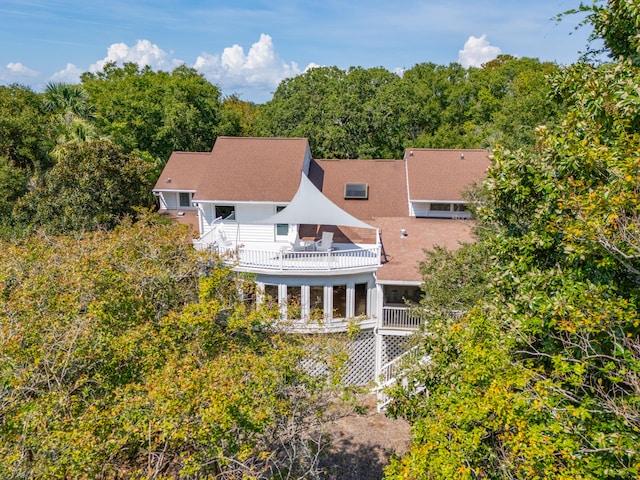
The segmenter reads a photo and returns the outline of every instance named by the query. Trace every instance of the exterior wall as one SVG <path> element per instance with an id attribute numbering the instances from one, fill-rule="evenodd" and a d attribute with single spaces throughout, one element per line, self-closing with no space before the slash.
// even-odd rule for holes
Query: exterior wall
<path id="1" fill-rule="evenodd" d="M 454 211 L 454 205 L 462 203 L 450 203 L 450 210 L 448 211 L 431 210 L 430 206 L 432 202 L 424 202 L 410 201 L 410 216 L 421 218 L 470 218 L 470 214 L 465 211 Z M 449 203 L 442 200 L 442 202 L 434 202 L 437 203 Z"/>
<path id="2" fill-rule="evenodd" d="M 166 191 L 164 192 L 160 192 L 159 196 L 160 208 L 168 210 L 193 210 L 196 208 L 192 206 L 180 206 L 179 201 L 179 196 L 180 192 L 172 192 Z M 181 192 L 184 193 L 192 193 L 190 192 Z"/>
<path id="3" fill-rule="evenodd" d="M 278 205 L 266 203 L 242 204 L 224 203 L 224 205 L 233 205 L 235 208 L 235 221 L 224 221 L 216 223 L 216 227 L 222 230 L 229 241 L 240 244 L 244 242 L 263 242 L 268 243 L 276 241 L 276 231 L 274 225 L 263 225 L 252 223 L 251 222 L 268 217 L 276 213 L 276 208 Z M 201 202 L 199 206 L 201 220 L 200 231 L 201 237 L 204 237 L 207 233 L 211 231 L 216 220 L 215 211 L 216 204 L 208 202 Z M 289 237 L 280 241 L 292 242 L 295 236 L 297 225 L 291 225 L 289 228 Z"/>
<path id="4" fill-rule="evenodd" d="M 240 233 L 239 242 L 272 242 L 276 241 L 276 233 L 274 225 L 266 225 L 252 224 L 250 222 L 265 218 L 275 214 L 277 205 L 272 204 L 240 204 L 236 206 L 236 218 L 239 224 Z M 292 232 L 295 237 L 295 230 L 290 227 L 288 232 Z M 293 242 L 293 238 L 284 240 Z"/>

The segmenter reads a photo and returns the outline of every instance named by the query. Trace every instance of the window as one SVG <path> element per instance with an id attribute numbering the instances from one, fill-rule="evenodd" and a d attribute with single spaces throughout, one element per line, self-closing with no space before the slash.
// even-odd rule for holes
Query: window
<path id="1" fill-rule="evenodd" d="M 344 198 L 347 199 L 368 199 L 368 183 L 345 183 Z"/>
<path id="2" fill-rule="evenodd" d="M 187 192 L 180 192 L 179 195 L 179 206 L 182 207 L 191 207 L 191 200 L 192 194 Z"/>
<path id="3" fill-rule="evenodd" d="M 220 217 L 224 220 L 235 220 L 235 207 L 230 205 L 215 205 L 215 214 L 216 218 Z"/>
<path id="4" fill-rule="evenodd" d="M 300 319 L 302 316 L 302 305 L 301 286 L 287 286 L 287 318 L 292 319 Z"/>
<path id="5" fill-rule="evenodd" d="M 347 289 L 345 285 L 333 285 L 333 318 L 343 318 L 347 317 L 346 298 L 347 300 Z"/>
<path id="6" fill-rule="evenodd" d="M 242 281 L 238 286 L 239 294 L 240 292 L 241 299 L 246 305 L 252 309 L 256 308 L 257 302 L 257 286 L 255 282 L 249 281 Z"/>
<path id="7" fill-rule="evenodd" d="M 309 291 L 310 295 L 309 304 L 310 319 L 314 321 L 322 321 L 324 318 L 324 286 L 310 286 Z"/>
<path id="8" fill-rule="evenodd" d="M 277 304 L 279 299 L 279 289 L 278 285 L 270 284 L 264 284 L 264 291 L 265 301 L 269 303 L 273 303 Z"/>
<path id="9" fill-rule="evenodd" d="M 467 206 L 464 204 L 454 204 L 454 211 L 459 212 L 463 212 L 467 211 Z"/>
<path id="10" fill-rule="evenodd" d="M 354 315 L 359 316 L 366 315 L 367 311 L 367 283 L 357 284 L 356 283 L 354 291 L 355 296 L 354 301 Z"/>
<path id="11" fill-rule="evenodd" d="M 432 211 L 436 211 L 449 212 L 451 208 L 450 209 L 450 204 L 446 203 L 431 203 L 429 209 Z"/>
<path id="12" fill-rule="evenodd" d="M 289 224 L 277 224 L 276 227 L 276 235 L 279 236 L 284 236 L 288 235 L 289 228 Z M 278 213 L 283 210 L 286 206 L 277 206 L 276 209 L 276 213 Z"/>

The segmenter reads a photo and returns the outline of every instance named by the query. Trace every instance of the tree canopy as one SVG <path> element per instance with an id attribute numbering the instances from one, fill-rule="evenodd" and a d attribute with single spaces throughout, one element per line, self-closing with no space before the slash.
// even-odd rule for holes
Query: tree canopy
<path id="1" fill-rule="evenodd" d="M 110 62 L 98 73 L 86 73 L 82 75 L 82 86 L 96 107 L 95 116 L 100 131 L 109 136 L 127 151 L 142 150 L 165 162 L 173 150 L 186 150 L 203 151 L 211 149 L 217 135 L 221 116 L 220 93 L 219 89 L 194 70 L 184 66 L 178 67 L 171 72 L 154 71 L 149 67 L 139 68 L 136 64 L 128 63 L 121 68 Z"/>
<path id="2" fill-rule="evenodd" d="M 318 455 L 324 440 L 318 427 L 327 378 L 307 374 L 304 359 L 318 365 L 323 359 L 315 358 L 301 337 L 285 334 L 274 325 L 277 309 L 257 307 L 248 301 L 251 284 L 220 264 L 204 262 L 192 247 L 188 231 L 145 214 L 136 222 L 126 221 L 111 232 L 96 232 L 82 236 L 33 236 L 26 242 L 2 243 L 0 258 L 0 478 L 201 478 L 206 476 L 232 478 L 301 478 L 316 472 Z"/>
<path id="3" fill-rule="evenodd" d="M 540 123 L 553 123 L 561 105 L 546 96 L 546 77 L 558 69 L 555 65 L 528 58 L 520 59 L 504 55 L 480 68 L 463 69 L 458 63 L 444 66 L 427 63 L 417 65 L 399 75 L 380 68 L 350 68 L 347 72 L 334 67 L 314 68 L 302 75 L 282 82 L 271 100 L 260 109 L 255 128 L 260 136 L 301 136 L 309 138 L 312 153 L 318 158 L 401 158 L 406 147 L 456 148 L 483 148 L 502 143 L 514 148 L 534 143 L 532 129 Z"/>
<path id="4" fill-rule="evenodd" d="M 45 174 L 43 184 L 21 197 L 14 207 L 14 216 L 19 223 L 33 227 L 41 227 L 52 233 L 66 233 L 78 231 L 113 228 L 123 217 L 134 214 L 135 207 L 150 206 L 153 181 L 154 163 L 133 153 L 125 154 L 119 146 L 108 140 L 95 140 L 86 142 L 68 144 L 61 152 L 59 160 L 52 169 Z"/>

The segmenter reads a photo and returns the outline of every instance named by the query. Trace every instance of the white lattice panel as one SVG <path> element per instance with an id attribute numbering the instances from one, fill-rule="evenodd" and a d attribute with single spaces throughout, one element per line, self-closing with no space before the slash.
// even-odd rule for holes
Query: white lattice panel
<path id="1" fill-rule="evenodd" d="M 359 332 L 359 335 L 349 342 L 348 346 L 349 352 L 349 359 L 347 367 L 347 371 L 344 380 L 347 385 L 365 385 L 370 383 L 374 380 L 375 372 L 375 336 L 372 330 Z"/>
<path id="2" fill-rule="evenodd" d="M 410 337 L 404 336 L 383 336 L 382 341 L 382 353 L 381 364 L 385 364 L 391 361 L 401 355 L 408 350 L 409 342 Z"/>
<path id="3" fill-rule="evenodd" d="M 365 385 L 373 382 L 375 375 L 375 355 L 376 345 L 375 336 L 372 330 L 360 332 L 357 336 L 347 342 L 347 346 L 349 357 L 346 367 L 346 371 L 343 380 L 346 385 Z M 308 372 L 314 375 L 324 375 L 328 373 L 326 367 L 322 361 L 306 360 L 304 366 Z M 327 342 L 337 338 L 335 335 L 339 336 L 343 341 L 346 337 L 344 333 L 326 334 Z M 332 352 L 331 347 L 329 347 L 326 353 L 328 355 Z"/>

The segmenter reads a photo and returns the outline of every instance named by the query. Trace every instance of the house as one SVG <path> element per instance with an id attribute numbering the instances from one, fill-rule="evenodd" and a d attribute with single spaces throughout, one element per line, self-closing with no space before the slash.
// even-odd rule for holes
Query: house
<path id="1" fill-rule="evenodd" d="M 196 248 L 210 250 L 226 259 L 237 271 L 253 273 L 262 296 L 278 302 L 283 317 L 291 321 L 292 328 L 304 332 L 333 334 L 345 332 L 354 318 L 359 320 L 360 334 L 350 343 L 351 361 L 347 381 L 354 384 L 367 384 L 380 378 L 407 349 L 407 338 L 419 325 L 419 320 L 412 317 L 408 304 L 419 301 L 421 278 L 418 264 L 424 257 L 424 249 L 437 244 L 454 250 L 460 243 L 472 241 L 471 226 L 462 192 L 474 182 L 481 182 L 489 165 L 488 152 L 481 150 L 408 149 L 402 160 L 321 160 L 312 158 L 306 138 L 263 138 L 219 137 L 210 153 L 173 152 L 154 188 L 154 193 L 159 199 L 161 213 L 193 226 L 199 236 L 193 241 Z"/>

